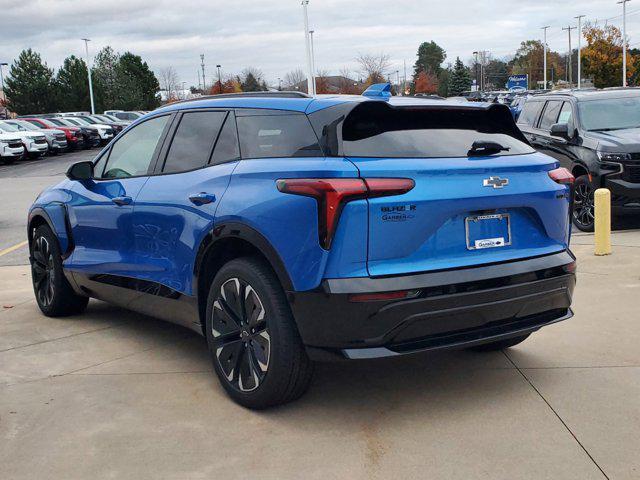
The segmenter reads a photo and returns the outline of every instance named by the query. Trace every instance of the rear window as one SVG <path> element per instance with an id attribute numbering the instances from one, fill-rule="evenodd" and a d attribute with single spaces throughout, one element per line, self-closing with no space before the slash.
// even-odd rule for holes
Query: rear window
<path id="1" fill-rule="evenodd" d="M 416 158 L 433 158 L 464 157 L 472 155 L 472 146 L 477 142 L 489 142 L 499 144 L 504 150 L 492 155 L 516 155 L 534 152 L 515 126 L 508 110 L 503 107 L 486 110 L 465 108 L 391 108 L 371 103 L 363 104 L 347 116 L 342 129 L 342 139 L 344 155 L 349 156 L 387 158 L 411 157 Z"/>
<path id="2" fill-rule="evenodd" d="M 536 101 L 526 101 L 522 107 L 522 111 L 518 119 L 518 124 L 521 125 L 534 126 L 542 107 L 544 104 L 544 102 Z"/>
<path id="3" fill-rule="evenodd" d="M 241 153 L 243 158 L 305 157 L 323 156 L 314 132 L 306 116 L 302 114 L 292 114 L 290 115 L 273 115 L 245 116 L 237 118 L 237 127 L 239 136 Z"/>

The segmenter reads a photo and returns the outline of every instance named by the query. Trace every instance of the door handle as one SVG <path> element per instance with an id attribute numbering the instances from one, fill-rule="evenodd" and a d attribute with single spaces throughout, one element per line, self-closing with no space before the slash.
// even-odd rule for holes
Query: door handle
<path id="1" fill-rule="evenodd" d="M 128 196 L 119 196 L 121 197 L 116 197 L 112 198 L 112 202 L 119 206 L 121 206 L 130 205 L 132 202 L 132 198 Z"/>
<path id="2" fill-rule="evenodd" d="M 189 196 L 189 200 L 194 204 L 198 206 L 215 202 L 216 198 L 214 194 L 210 194 L 205 192 L 194 194 Z"/>

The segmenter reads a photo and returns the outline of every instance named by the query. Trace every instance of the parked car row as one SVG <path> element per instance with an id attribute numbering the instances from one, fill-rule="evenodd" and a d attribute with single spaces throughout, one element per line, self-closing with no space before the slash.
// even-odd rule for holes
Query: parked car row
<path id="1" fill-rule="evenodd" d="M 0 121 L 0 160 L 4 163 L 10 163 L 20 159 L 33 159 L 42 157 L 47 154 L 54 155 L 72 150 L 93 148 L 106 145 L 127 126 L 146 112 L 109 111 L 102 114 L 93 115 L 87 112 L 75 112 L 48 114 L 26 115 L 17 118 Z"/>

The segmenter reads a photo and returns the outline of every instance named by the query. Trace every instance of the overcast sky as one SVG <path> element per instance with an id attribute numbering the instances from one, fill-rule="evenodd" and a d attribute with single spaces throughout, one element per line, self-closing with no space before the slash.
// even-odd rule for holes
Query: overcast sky
<path id="1" fill-rule="evenodd" d="M 18 0 L 0 0 L 0 61 L 12 62 L 22 49 L 30 47 L 40 52 L 49 66 L 57 68 L 65 57 L 71 54 L 84 56 L 84 45 L 79 39 L 86 36 L 92 38 L 91 53 L 109 44 L 117 51 L 129 50 L 142 56 L 157 73 L 162 67 L 173 66 L 186 85 L 198 85 L 199 53 L 204 53 L 208 79 L 218 62 L 226 73 L 235 73 L 250 65 L 263 71 L 268 82 L 274 84 L 290 70 L 305 66 L 301 0 Z M 576 3 L 553 0 L 394 0 L 311 0 L 309 6 L 310 28 L 315 30 L 316 60 L 317 69 L 337 74 L 342 67 L 358 70 L 353 58 L 359 53 L 386 53 L 391 56 L 394 72 L 406 60 L 409 73 L 419 44 L 433 39 L 446 50 L 449 62 L 460 56 L 466 61 L 471 58 L 473 50 L 488 50 L 499 58 L 513 53 L 523 39 L 541 38 L 540 26 L 549 25 L 548 42 L 553 49 L 566 52 L 568 40 L 561 27 L 576 23 L 573 17 L 584 13 L 590 21 L 617 17 L 608 21 L 621 26 L 621 6 L 614 0 L 582 0 Z M 628 33 L 631 44 L 640 43 L 640 1 L 628 3 Z"/>

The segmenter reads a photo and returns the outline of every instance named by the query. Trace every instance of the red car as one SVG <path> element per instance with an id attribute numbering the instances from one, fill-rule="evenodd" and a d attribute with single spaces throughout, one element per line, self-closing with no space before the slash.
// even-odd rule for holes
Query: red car
<path id="1" fill-rule="evenodd" d="M 79 127 L 70 127 L 57 125 L 44 118 L 34 118 L 30 117 L 24 118 L 19 119 L 27 121 L 42 129 L 57 129 L 65 132 L 68 146 L 69 149 L 73 150 L 80 148 L 84 145 L 84 137 Z"/>

